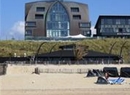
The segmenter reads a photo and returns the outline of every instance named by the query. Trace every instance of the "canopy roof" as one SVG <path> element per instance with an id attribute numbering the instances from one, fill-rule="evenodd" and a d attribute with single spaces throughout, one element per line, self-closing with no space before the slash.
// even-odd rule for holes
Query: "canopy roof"
<path id="1" fill-rule="evenodd" d="M 87 37 L 81 34 L 77 34 L 79 35 L 71 35 L 66 37 L 75 38 L 85 38 Z"/>

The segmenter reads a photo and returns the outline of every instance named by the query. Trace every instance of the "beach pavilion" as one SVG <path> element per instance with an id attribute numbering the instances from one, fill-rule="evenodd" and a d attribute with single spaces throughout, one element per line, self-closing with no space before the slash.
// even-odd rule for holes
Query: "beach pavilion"
<path id="1" fill-rule="evenodd" d="M 120 56 L 112 54 L 105 53 L 91 50 L 87 50 L 87 52 L 83 54 L 81 59 L 77 60 L 76 59 L 75 51 L 76 47 L 76 45 L 75 44 L 71 44 L 69 45 L 59 46 L 59 50 L 47 53 L 39 54 L 35 56 L 35 61 L 38 63 L 42 63 L 51 64 L 49 63 L 56 64 L 74 64 L 78 61 L 79 64 L 103 64 L 114 63 L 118 63 L 121 58 Z"/>
<path id="2" fill-rule="evenodd" d="M 59 50 L 55 51 L 47 52 L 49 53 L 36 54 L 31 56 L 23 57 L 0 57 L 0 63 L 8 63 L 17 64 L 21 63 L 32 64 L 112 64 L 119 63 L 119 60 L 121 60 L 121 57 L 118 55 L 117 55 L 106 53 L 90 50 L 87 49 L 86 51 L 82 50 L 78 49 L 77 50 L 79 50 L 79 52 L 76 51 L 76 44 L 71 44 L 69 45 L 59 46 Z M 82 47 L 83 50 L 84 45 L 83 47 L 83 45 L 79 45 L 78 48 L 81 47 Z M 79 57 L 80 57 L 78 60 L 77 56 Z M 76 56 L 76 52 L 77 52 L 77 54 Z"/>

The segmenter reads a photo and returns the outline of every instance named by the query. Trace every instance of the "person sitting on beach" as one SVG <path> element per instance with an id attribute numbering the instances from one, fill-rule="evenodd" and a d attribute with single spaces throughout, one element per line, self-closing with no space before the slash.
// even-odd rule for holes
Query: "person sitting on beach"
<path id="1" fill-rule="evenodd" d="M 109 73 L 107 72 L 105 72 L 105 78 L 107 81 L 109 77 Z"/>

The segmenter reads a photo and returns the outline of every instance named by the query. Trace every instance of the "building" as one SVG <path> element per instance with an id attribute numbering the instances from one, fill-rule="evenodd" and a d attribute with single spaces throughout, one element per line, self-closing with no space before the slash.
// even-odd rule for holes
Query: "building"
<path id="1" fill-rule="evenodd" d="M 130 16 L 123 16 L 109 15 L 103 15 L 99 16 L 99 17 L 95 26 L 96 31 L 96 35 L 93 36 L 100 37 L 117 37 L 126 38 L 130 38 Z"/>
<path id="2" fill-rule="evenodd" d="M 57 45 L 55 44 L 56 45 L 52 46 L 51 50 L 49 52 L 43 53 L 37 53 L 34 55 L 23 57 L 0 57 L 0 63 L 4 63 L 17 64 L 36 64 L 34 63 L 41 64 L 77 64 L 75 63 L 79 62 L 79 64 L 104 64 L 115 63 L 113 64 L 120 62 L 121 58 L 122 59 L 120 55 L 110 54 L 112 53 L 105 53 L 91 50 L 87 49 L 89 48 L 88 46 L 72 44 L 64 45 L 63 46 L 59 46 L 59 50 L 53 51 L 52 52 L 53 48 Z M 80 57 L 80 59 L 78 58 L 76 57 Z M 76 56 L 79 55 L 81 56 Z"/>
<path id="3" fill-rule="evenodd" d="M 60 0 L 46 0 L 41 1 L 31 2 L 25 4 L 25 40 L 43 40 L 52 39 L 63 38 L 81 34 L 87 37 L 91 37 L 91 33 L 90 29 L 91 25 L 89 18 L 89 13 L 88 6 L 89 5 L 76 2 Z"/>
<path id="4" fill-rule="evenodd" d="M 55 51 L 51 51 L 47 53 L 39 54 L 35 56 L 36 62 L 43 64 L 43 63 L 46 64 L 76 64 L 77 60 L 77 56 L 75 52 L 76 49 L 80 52 L 77 54 L 81 55 L 82 58 L 77 61 L 81 64 L 101 64 L 118 63 L 121 58 L 119 55 L 109 54 L 111 53 L 106 53 L 90 50 L 89 50 L 87 46 L 72 44 L 70 44 L 68 45 L 59 46 L 59 50 Z M 79 50 L 82 49 L 84 49 L 84 47 L 88 49 L 87 50 L 86 53 L 84 50 L 82 51 Z M 82 56 L 81 54 L 82 52 L 85 52 Z"/>

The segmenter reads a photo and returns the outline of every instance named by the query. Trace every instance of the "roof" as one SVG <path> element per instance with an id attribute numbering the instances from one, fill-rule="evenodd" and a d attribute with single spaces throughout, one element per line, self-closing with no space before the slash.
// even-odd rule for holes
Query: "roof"
<path id="1" fill-rule="evenodd" d="M 67 45 L 59 46 L 60 49 L 68 48 L 72 48 L 72 50 L 75 46 L 76 48 L 76 44 L 71 44 Z"/>
<path id="2" fill-rule="evenodd" d="M 37 0 L 39 1 L 26 2 L 26 4 L 31 4 L 41 2 L 58 2 L 56 1 L 62 2 L 71 3 L 75 3 L 85 5 L 89 5 L 84 3 L 74 1 L 72 0 Z"/>
<path id="3" fill-rule="evenodd" d="M 41 58 L 41 57 L 46 58 L 51 57 L 54 58 L 60 58 L 58 57 L 67 58 L 74 58 L 75 56 L 74 55 L 74 51 L 72 50 L 58 50 L 60 51 L 56 51 L 49 53 L 40 54 L 36 57 Z M 88 53 L 83 57 L 86 58 L 121 58 L 117 55 L 109 54 L 95 51 L 89 50 Z"/>
<path id="4" fill-rule="evenodd" d="M 102 18 L 130 18 L 130 15 L 100 15 L 97 20 L 95 27 L 96 28 L 99 22 Z"/>

